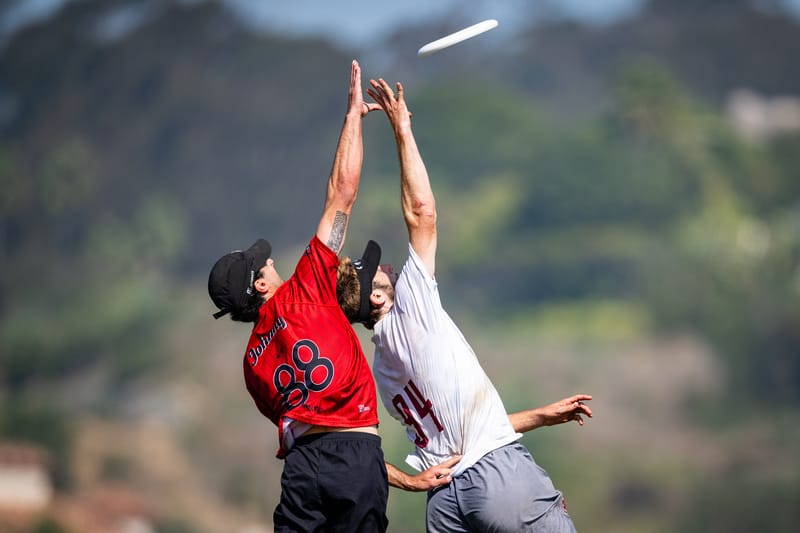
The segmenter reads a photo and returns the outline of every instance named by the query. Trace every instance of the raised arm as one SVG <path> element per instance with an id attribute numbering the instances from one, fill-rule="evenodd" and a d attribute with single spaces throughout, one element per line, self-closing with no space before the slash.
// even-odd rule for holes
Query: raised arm
<path id="1" fill-rule="evenodd" d="M 367 92 L 385 111 L 393 130 L 397 146 L 401 176 L 401 199 L 402 209 L 408 230 L 410 243 L 416 253 L 422 260 L 430 276 L 434 276 L 437 232 L 435 202 L 427 171 L 417 146 L 411 127 L 411 114 L 408 109 L 404 97 L 404 91 L 401 83 L 396 83 L 397 95 L 383 79 L 369 81 L 372 88 L 367 88 Z"/>
<path id="2" fill-rule="evenodd" d="M 343 246 L 350 215 L 357 196 L 363 159 L 362 117 L 372 110 L 379 109 L 378 105 L 364 103 L 361 85 L 361 71 L 357 60 L 352 60 L 347 112 L 339 139 L 330 175 L 328 180 L 326 198 L 321 219 L 317 229 L 317 237 L 338 255 Z"/>
<path id="3" fill-rule="evenodd" d="M 577 394 L 545 406 L 512 413 L 507 416 L 515 431 L 522 433 L 544 426 L 550 426 L 576 420 L 580 426 L 584 424 L 582 414 L 592 418 L 593 412 L 584 402 L 592 399 L 592 395 Z"/>

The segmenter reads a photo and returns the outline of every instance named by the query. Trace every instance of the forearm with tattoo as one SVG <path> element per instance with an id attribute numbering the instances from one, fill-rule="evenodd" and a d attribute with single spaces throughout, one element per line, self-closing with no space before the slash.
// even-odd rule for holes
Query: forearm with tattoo
<path id="1" fill-rule="evenodd" d="M 340 252 L 343 243 L 344 237 L 348 222 L 348 215 L 340 211 L 336 211 L 327 246 L 337 254 Z"/>

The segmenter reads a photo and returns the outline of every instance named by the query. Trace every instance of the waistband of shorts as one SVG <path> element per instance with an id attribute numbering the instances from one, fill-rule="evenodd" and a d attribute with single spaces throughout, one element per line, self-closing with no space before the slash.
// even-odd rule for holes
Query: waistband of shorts
<path id="1" fill-rule="evenodd" d="M 371 441 L 380 446 L 381 440 L 380 436 L 364 432 L 354 431 L 346 432 L 332 432 L 316 433 L 309 435 L 302 435 L 295 440 L 294 446 L 299 446 L 311 444 L 320 441 L 345 441 L 350 440 L 367 441 Z"/>

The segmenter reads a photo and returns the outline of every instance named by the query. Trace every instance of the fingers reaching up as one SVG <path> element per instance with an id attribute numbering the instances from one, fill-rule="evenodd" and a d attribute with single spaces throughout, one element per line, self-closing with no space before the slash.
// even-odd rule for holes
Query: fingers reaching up
<path id="1" fill-rule="evenodd" d="M 384 79 L 381 78 L 377 80 L 371 79 L 370 82 L 371 87 L 367 88 L 367 92 L 386 113 L 391 123 L 395 129 L 409 126 L 411 114 L 408 110 L 405 100 L 403 87 L 401 83 L 397 81 L 396 88 L 396 94 Z"/>
<path id="2" fill-rule="evenodd" d="M 353 60 L 351 66 L 350 88 L 349 93 L 348 112 L 356 112 L 362 117 L 372 111 L 381 109 L 380 105 L 364 101 L 363 97 L 361 75 L 361 69 L 357 60 Z"/>

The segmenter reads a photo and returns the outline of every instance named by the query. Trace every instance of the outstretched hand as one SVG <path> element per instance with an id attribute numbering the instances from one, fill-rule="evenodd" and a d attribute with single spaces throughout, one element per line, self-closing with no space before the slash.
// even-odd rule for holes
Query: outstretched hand
<path id="1" fill-rule="evenodd" d="M 369 103 L 364 101 L 361 83 L 361 70 L 358 61 L 352 60 L 348 105 L 348 112 L 358 113 L 362 117 L 372 111 L 381 109 L 380 105 L 376 103 Z"/>
<path id="2" fill-rule="evenodd" d="M 584 402 L 592 399 L 592 395 L 582 394 L 577 394 L 544 406 L 512 413 L 507 416 L 515 431 L 522 433 L 545 426 L 550 426 L 575 421 L 582 426 L 584 422 L 583 416 L 593 417 L 593 412 Z"/>
<path id="3" fill-rule="evenodd" d="M 590 419 L 593 415 L 591 408 L 582 402 L 593 399 L 591 395 L 583 394 L 578 394 L 558 401 L 540 408 L 540 414 L 543 418 L 544 425 L 550 426 L 572 421 L 576 421 L 580 425 L 584 424 L 583 415 L 588 416 Z"/>
<path id="4" fill-rule="evenodd" d="M 396 130 L 400 128 L 409 126 L 412 114 L 408 110 L 405 100 L 403 87 L 401 83 L 397 81 L 396 88 L 396 95 L 384 78 L 376 80 L 372 79 L 370 81 L 371 88 L 367 87 L 367 93 L 377 102 L 378 108 L 382 108 L 386 113 L 391 123 Z"/>

